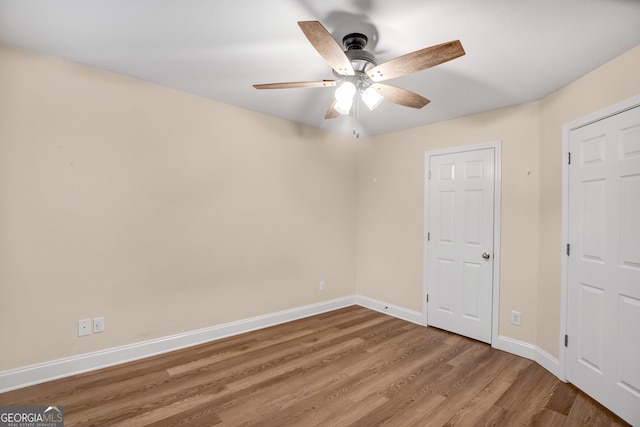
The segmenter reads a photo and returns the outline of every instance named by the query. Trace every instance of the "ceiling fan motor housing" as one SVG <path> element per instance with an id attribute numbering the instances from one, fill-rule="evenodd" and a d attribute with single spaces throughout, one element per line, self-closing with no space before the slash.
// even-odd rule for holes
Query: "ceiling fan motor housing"
<path id="1" fill-rule="evenodd" d="M 359 33 L 350 33 L 343 37 L 343 45 L 346 50 L 356 49 L 363 50 L 366 46 L 368 42 L 368 39 L 366 35 Z"/>
<path id="2" fill-rule="evenodd" d="M 368 43 L 368 39 L 364 34 L 358 33 L 350 33 L 343 37 L 343 45 L 345 49 L 345 53 L 352 65 L 354 70 L 357 73 L 362 73 L 366 74 L 368 70 L 376 66 L 377 62 L 374 55 L 364 49 Z"/>

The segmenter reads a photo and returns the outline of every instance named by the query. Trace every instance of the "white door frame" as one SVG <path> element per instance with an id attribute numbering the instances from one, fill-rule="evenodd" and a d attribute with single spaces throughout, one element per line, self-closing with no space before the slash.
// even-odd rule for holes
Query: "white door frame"
<path id="1" fill-rule="evenodd" d="M 425 165 L 424 184 L 425 188 L 424 207 L 423 263 L 423 325 L 428 327 L 427 314 L 428 306 L 426 302 L 428 287 L 427 275 L 428 263 L 428 248 L 427 233 L 429 229 L 429 218 L 428 214 L 429 192 L 428 178 L 430 159 L 431 156 L 481 150 L 491 148 L 494 150 L 494 212 L 493 237 L 494 243 L 493 256 L 494 266 L 492 288 L 493 297 L 492 318 L 492 346 L 498 342 L 499 308 L 500 258 L 500 235 L 501 213 L 501 140 L 496 141 L 435 150 L 425 152 Z"/>
<path id="2" fill-rule="evenodd" d="M 568 381 L 566 368 L 567 360 L 567 353 L 564 340 L 567 333 L 568 313 L 568 261 L 566 252 L 566 248 L 568 243 L 569 227 L 569 167 L 568 162 L 569 142 L 569 138 L 571 131 L 588 125 L 633 108 L 640 106 L 640 94 L 613 105 L 602 109 L 567 123 L 562 126 L 562 234 L 561 257 L 561 295 L 560 334 L 559 338 L 560 348 L 559 356 L 560 366 L 559 378 L 566 382 Z"/>

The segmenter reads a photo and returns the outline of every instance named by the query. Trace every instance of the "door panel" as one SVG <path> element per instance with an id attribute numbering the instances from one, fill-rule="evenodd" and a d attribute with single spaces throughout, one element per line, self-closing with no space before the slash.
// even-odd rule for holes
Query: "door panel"
<path id="1" fill-rule="evenodd" d="M 640 354 L 637 347 L 638 333 L 638 325 L 640 325 L 640 299 L 630 297 L 622 296 L 619 301 L 620 322 L 621 326 L 620 333 L 620 352 L 621 356 L 620 361 L 620 376 L 619 383 L 630 395 L 634 395 L 640 399 Z"/>
<path id="2" fill-rule="evenodd" d="M 490 148 L 429 156 L 429 169 L 432 177 L 428 182 L 428 217 L 430 233 L 427 254 L 427 290 L 429 297 L 427 316 L 427 324 L 486 342 L 491 342 L 493 289 L 493 240 L 495 184 L 495 150 Z M 486 251 L 488 259 L 481 257 Z"/>
<path id="3" fill-rule="evenodd" d="M 449 314 L 453 313 L 453 292 L 454 288 L 453 284 L 454 272 L 453 273 L 454 265 L 454 260 L 438 258 L 436 267 L 437 271 L 436 276 L 437 279 L 436 284 L 438 291 L 439 298 L 435 301 L 433 301 L 438 311 Z"/>
<path id="4" fill-rule="evenodd" d="M 603 328 L 604 320 L 604 290 L 600 288 L 583 283 L 580 283 L 580 295 L 579 312 L 580 320 L 579 324 L 581 328 L 579 333 L 581 338 L 578 359 L 584 365 L 600 375 L 602 374 L 604 341 L 604 332 Z"/>
<path id="5" fill-rule="evenodd" d="M 463 265 L 463 309 L 462 313 L 463 317 L 474 319 L 479 321 L 481 316 L 482 308 L 479 304 L 482 300 L 481 295 L 482 265 L 475 263 L 465 262 Z"/>
<path id="6" fill-rule="evenodd" d="M 638 243 L 640 240 L 640 204 L 636 202 L 640 199 L 640 174 L 622 177 L 620 182 L 621 190 L 621 199 L 620 226 L 624 231 L 621 235 L 621 259 L 623 266 L 627 268 L 632 272 L 637 271 L 640 267 L 640 246 Z"/>
<path id="7" fill-rule="evenodd" d="M 567 349 L 567 376 L 570 381 L 634 425 L 640 425 L 640 301 L 640 108 L 634 108 L 572 131 L 569 136 L 569 150 L 573 158 L 569 169 L 569 240 L 571 251 L 568 261 L 568 291 L 567 332 L 570 340 Z"/>
<path id="8" fill-rule="evenodd" d="M 581 209 L 581 213 L 583 217 L 582 238 L 582 255 L 586 260 L 590 260 L 596 262 L 604 262 L 604 239 L 605 223 L 606 219 L 604 210 L 606 205 L 605 194 L 606 181 L 602 179 L 582 183 L 583 202 Z"/>

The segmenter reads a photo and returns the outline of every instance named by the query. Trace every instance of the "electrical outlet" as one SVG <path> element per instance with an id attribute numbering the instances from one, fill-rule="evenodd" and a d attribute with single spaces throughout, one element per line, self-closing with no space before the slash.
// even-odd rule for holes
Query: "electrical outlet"
<path id="1" fill-rule="evenodd" d="M 512 311 L 511 314 L 511 324 L 518 326 L 522 325 L 521 324 L 521 313 L 517 311 Z"/>
<path id="2" fill-rule="evenodd" d="M 105 321 L 104 317 L 100 317 L 98 318 L 94 318 L 93 321 L 93 332 L 96 333 L 104 332 L 105 328 Z"/>
<path id="3" fill-rule="evenodd" d="M 325 289 L 325 283 L 324 281 L 320 281 L 319 289 L 320 291 L 324 291 Z"/>
<path id="4" fill-rule="evenodd" d="M 78 320 L 78 336 L 80 337 L 85 336 L 91 334 L 91 319 L 85 319 L 83 320 Z"/>

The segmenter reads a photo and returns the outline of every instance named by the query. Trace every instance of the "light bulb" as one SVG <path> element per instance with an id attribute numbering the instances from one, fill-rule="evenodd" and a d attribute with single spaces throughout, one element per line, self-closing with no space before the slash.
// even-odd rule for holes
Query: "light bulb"
<path id="1" fill-rule="evenodd" d="M 333 108 L 339 113 L 344 115 L 348 115 L 352 106 L 353 102 L 353 99 L 342 99 L 344 100 L 336 101 Z"/>
<path id="2" fill-rule="evenodd" d="M 377 90 L 370 86 L 362 94 L 362 99 L 363 101 L 371 111 L 375 109 L 382 101 L 384 98 Z"/>
<path id="3" fill-rule="evenodd" d="M 335 96 L 336 102 L 334 106 L 334 109 L 341 114 L 349 114 L 351 107 L 353 103 L 353 99 L 356 92 L 356 88 L 354 84 L 348 81 L 346 81 L 340 86 L 336 89 Z"/>

